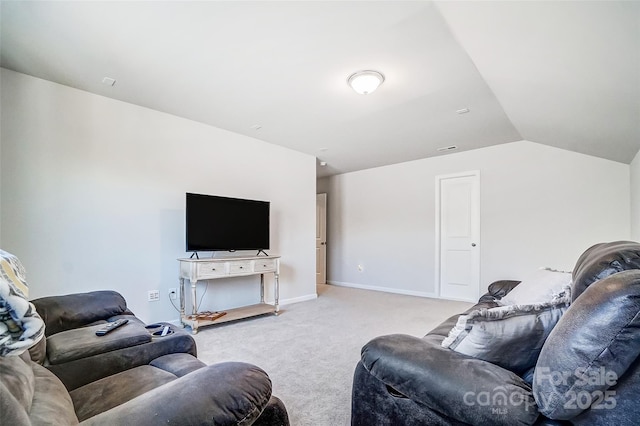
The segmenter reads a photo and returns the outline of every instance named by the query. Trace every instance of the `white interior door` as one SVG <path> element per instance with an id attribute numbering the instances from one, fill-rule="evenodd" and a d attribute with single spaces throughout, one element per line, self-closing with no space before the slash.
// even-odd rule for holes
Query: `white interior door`
<path id="1" fill-rule="evenodd" d="M 316 272 L 316 284 L 326 284 L 326 213 L 327 195 L 326 193 L 316 194 Z"/>
<path id="2" fill-rule="evenodd" d="M 480 195 L 479 170 L 452 175 L 436 176 L 437 238 L 436 281 L 439 285 L 439 293 L 441 298 L 476 302 L 480 295 Z"/>

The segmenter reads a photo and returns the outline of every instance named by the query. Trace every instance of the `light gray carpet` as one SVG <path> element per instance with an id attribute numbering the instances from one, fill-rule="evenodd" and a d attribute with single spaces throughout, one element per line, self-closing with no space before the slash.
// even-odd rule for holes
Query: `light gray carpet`
<path id="1" fill-rule="evenodd" d="M 279 316 L 266 316 L 203 328 L 195 336 L 198 348 L 198 358 L 208 364 L 226 361 L 243 361 L 257 365 L 268 373 L 273 383 L 273 393 L 285 402 L 292 426 L 333 426 L 350 424 L 351 387 L 353 371 L 359 359 L 361 347 L 374 337 L 386 334 L 401 333 L 421 337 L 445 319 L 470 307 L 471 303 L 438 300 L 326 285 L 318 285 L 318 299 L 284 306 Z"/>

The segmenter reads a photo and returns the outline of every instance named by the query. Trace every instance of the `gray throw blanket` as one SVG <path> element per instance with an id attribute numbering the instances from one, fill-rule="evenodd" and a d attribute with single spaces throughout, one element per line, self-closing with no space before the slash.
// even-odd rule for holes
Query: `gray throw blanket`
<path id="1" fill-rule="evenodd" d="M 27 300 L 28 294 L 28 286 L 26 281 L 24 268 L 17 257 L 0 249 L 0 356 L 19 355 L 43 338 L 45 329 L 44 322 L 37 313 L 34 306 Z"/>

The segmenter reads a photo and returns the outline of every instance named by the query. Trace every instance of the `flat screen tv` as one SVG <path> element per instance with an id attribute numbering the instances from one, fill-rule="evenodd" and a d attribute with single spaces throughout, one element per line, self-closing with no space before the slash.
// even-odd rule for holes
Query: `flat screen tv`
<path id="1" fill-rule="evenodd" d="M 186 252 L 209 251 L 264 250 L 269 249 L 270 241 L 270 202 L 190 193 L 186 193 Z"/>

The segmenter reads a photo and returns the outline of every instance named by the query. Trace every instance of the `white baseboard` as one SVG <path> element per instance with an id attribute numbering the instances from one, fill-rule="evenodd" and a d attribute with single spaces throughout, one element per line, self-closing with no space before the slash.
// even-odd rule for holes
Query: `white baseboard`
<path id="1" fill-rule="evenodd" d="M 294 298 L 284 299 L 280 299 L 279 301 L 279 305 L 281 306 L 296 303 L 312 300 L 317 299 L 317 293 L 312 293 L 314 294 L 310 294 Z M 268 300 L 265 302 L 273 304 L 275 300 Z"/>
<path id="2" fill-rule="evenodd" d="M 432 298 L 439 298 L 437 294 L 433 292 L 422 292 L 395 288 L 372 286 L 352 283 L 328 280 L 327 282 L 328 284 L 359 289 L 370 290 L 390 293 L 406 295 L 421 297 Z"/>

